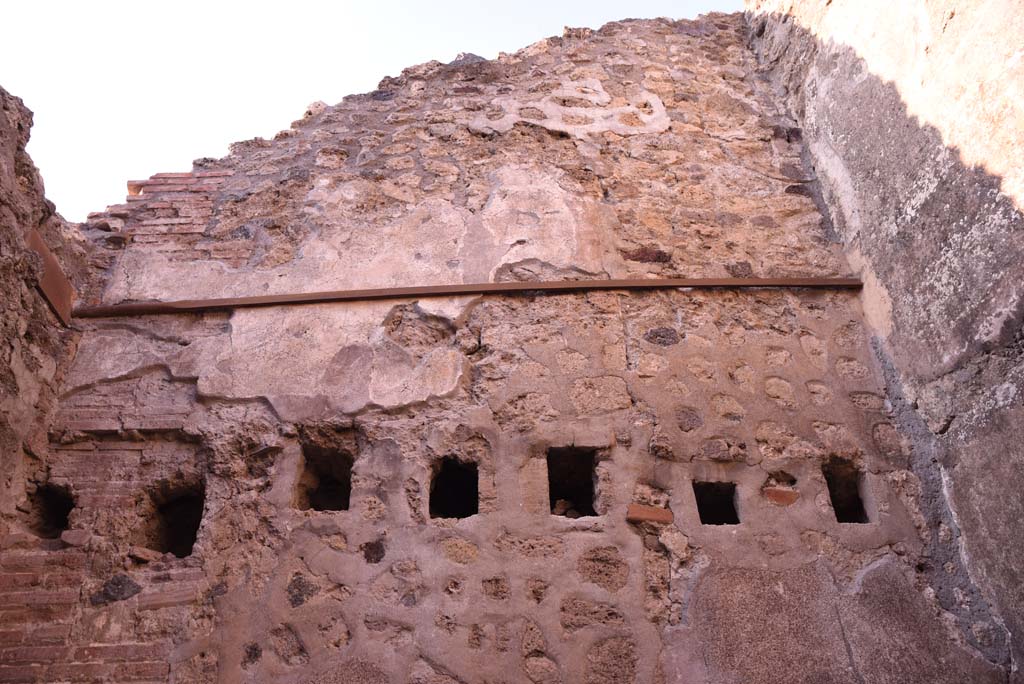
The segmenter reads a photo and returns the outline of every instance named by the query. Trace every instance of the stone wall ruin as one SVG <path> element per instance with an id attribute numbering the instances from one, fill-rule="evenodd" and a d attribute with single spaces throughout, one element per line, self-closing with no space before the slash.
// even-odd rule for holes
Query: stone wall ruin
<path id="1" fill-rule="evenodd" d="M 1008 630 L 1014 607 L 988 599 L 946 551 L 918 435 L 908 428 L 864 298 L 850 290 L 748 289 L 537 293 L 251 308 L 162 316 L 79 318 L 64 332 L 26 285 L 20 312 L 65 342 L 38 353 L 62 369 L 43 378 L 51 400 L 34 405 L 38 437 L 19 453 L 5 448 L 5 502 L 0 520 L 0 682 L 478 682 L 1005 682 L 1017 677 Z M 745 16 L 712 14 L 695 21 L 633 20 L 566 32 L 492 61 L 471 57 L 418 65 L 332 107 L 318 103 L 273 139 L 237 143 L 224 159 L 198 159 L 193 170 L 129 182 L 129 197 L 65 235 L 50 234 L 73 278 L 84 305 L 425 284 L 650 277 L 849 276 L 848 248 L 808 153 L 808 135 L 749 42 L 760 39 Z M 936 581 L 938 561 L 953 563 L 955 582 Z M 955 606 L 943 592 L 971 599 Z"/>

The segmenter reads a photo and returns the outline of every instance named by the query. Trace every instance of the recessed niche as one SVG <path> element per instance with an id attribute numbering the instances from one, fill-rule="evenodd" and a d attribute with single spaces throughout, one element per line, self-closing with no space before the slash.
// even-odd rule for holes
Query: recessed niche
<path id="1" fill-rule="evenodd" d="M 303 466 L 296 488 L 295 507 L 303 510 L 330 511 L 348 510 L 350 503 L 352 469 L 354 460 L 351 454 L 343 450 L 310 444 L 302 444 Z"/>
<path id="2" fill-rule="evenodd" d="M 178 484 L 164 488 L 152 496 L 154 507 L 150 518 L 142 531 L 144 536 L 142 544 L 148 548 L 161 553 L 170 553 L 179 558 L 191 556 L 202 519 L 205 501 L 205 489 L 202 483 L 194 483 Z"/>
<path id="3" fill-rule="evenodd" d="M 548 449 L 547 462 L 550 508 L 552 514 L 573 518 L 597 515 L 595 508 L 596 450 L 571 447 Z"/>
<path id="4" fill-rule="evenodd" d="M 729 482 L 704 482 L 694 481 L 693 486 L 700 522 L 704 525 L 734 525 L 740 523 L 736 503 L 736 484 Z"/>
<path id="5" fill-rule="evenodd" d="M 430 518 L 464 518 L 477 514 L 479 509 L 478 465 L 474 462 L 464 462 L 452 457 L 446 457 L 439 460 L 435 465 L 430 487 L 429 502 Z"/>
<path id="6" fill-rule="evenodd" d="M 43 538 L 55 539 L 60 537 L 61 533 L 69 528 L 69 516 L 75 505 L 74 499 L 67 488 L 48 483 L 38 487 L 33 493 L 28 496 L 30 507 L 30 516 L 29 525 L 33 532 Z"/>
<path id="7" fill-rule="evenodd" d="M 765 483 L 765 486 L 795 487 L 798 479 L 786 471 L 779 470 L 769 472 L 769 476 Z"/>
<path id="8" fill-rule="evenodd" d="M 863 475 L 856 465 L 849 461 L 834 457 L 823 463 L 822 472 L 825 478 L 831 502 L 837 522 L 862 524 L 870 522 L 862 497 Z"/>

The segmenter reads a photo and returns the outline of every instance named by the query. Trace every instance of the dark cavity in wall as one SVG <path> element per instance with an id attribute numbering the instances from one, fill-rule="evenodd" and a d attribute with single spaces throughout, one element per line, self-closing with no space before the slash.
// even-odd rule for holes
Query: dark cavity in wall
<path id="1" fill-rule="evenodd" d="M 29 497 L 30 510 L 29 527 L 37 535 L 44 538 L 58 538 L 69 526 L 69 516 L 75 505 L 74 499 L 68 489 L 50 483 L 46 483 L 38 487 Z"/>
<path id="2" fill-rule="evenodd" d="M 477 514 L 479 506 L 478 483 L 478 465 L 472 462 L 463 462 L 451 457 L 445 457 L 435 464 L 433 476 L 430 487 L 429 510 L 431 518 L 464 518 Z"/>
<path id="3" fill-rule="evenodd" d="M 549 495 L 552 514 L 573 518 L 597 515 L 594 505 L 596 472 L 596 450 L 571 447 L 549 449 L 547 455 Z"/>
<path id="4" fill-rule="evenodd" d="M 161 553 L 170 553 L 179 558 L 191 556 L 202 519 L 205 500 L 205 488 L 201 482 L 195 482 L 164 487 L 151 495 L 154 506 L 151 514 L 142 531 L 143 536 L 142 543 L 146 547 Z"/>
<path id="5" fill-rule="evenodd" d="M 303 468 L 297 486 L 295 507 L 304 510 L 331 511 L 348 510 L 350 503 L 353 456 L 345 450 L 311 444 L 302 444 Z"/>
<path id="6" fill-rule="evenodd" d="M 862 498 L 863 476 L 859 470 L 852 462 L 833 457 L 823 464 L 822 471 L 826 481 L 831 502 L 837 521 L 841 523 L 870 523 Z"/>
<path id="7" fill-rule="evenodd" d="M 729 482 L 703 482 L 693 481 L 693 487 L 700 520 L 702 525 L 734 525 L 740 522 L 736 505 L 736 484 Z"/>

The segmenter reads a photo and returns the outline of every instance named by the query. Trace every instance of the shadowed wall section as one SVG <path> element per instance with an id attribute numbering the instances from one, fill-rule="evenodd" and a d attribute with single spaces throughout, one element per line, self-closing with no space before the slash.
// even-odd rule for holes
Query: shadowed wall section
<path id="1" fill-rule="evenodd" d="M 750 0 L 751 40 L 768 80 L 802 126 L 808 154 L 835 229 L 865 281 L 865 313 L 901 425 L 914 442 L 913 468 L 924 488 L 923 506 L 931 536 L 927 573 L 942 605 L 956 615 L 966 639 L 994 659 L 1010 660 L 1005 647 L 1009 636 L 1014 663 L 1020 663 L 1024 646 L 1024 549 L 1019 542 L 1024 504 L 1019 494 L 1024 464 L 1024 219 L 1021 214 L 1024 135 L 1024 72 L 1019 37 L 1024 29 L 1024 10 L 1014 2 L 853 2 Z"/>

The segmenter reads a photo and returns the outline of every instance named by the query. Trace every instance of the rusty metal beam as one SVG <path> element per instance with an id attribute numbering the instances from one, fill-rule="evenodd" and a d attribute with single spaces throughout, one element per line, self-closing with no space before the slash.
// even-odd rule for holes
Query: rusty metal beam
<path id="1" fill-rule="evenodd" d="M 342 302 L 471 295 L 533 293 L 540 292 L 576 292 L 598 290 L 640 290 L 686 288 L 700 289 L 774 288 L 845 289 L 857 290 L 862 287 L 861 281 L 856 278 L 671 278 L 665 279 L 595 280 L 483 283 L 348 290 L 212 299 L 125 303 L 110 305 L 76 307 L 74 316 L 85 318 L 189 313 L 240 308 Z"/>
<path id="2" fill-rule="evenodd" d="M 38 287 L 44 298 L 56 315 L 65 326 L 69 326 L 71 322 L 73 300 L 75 295 L 73 286 L 63 272 L 59 263 L 56 258 L 46 245 L 39 231 L 33 228 L 25 240 L 29 249 L 39 255 L 43 263 L 43 274 L 38 283 Z"/>

